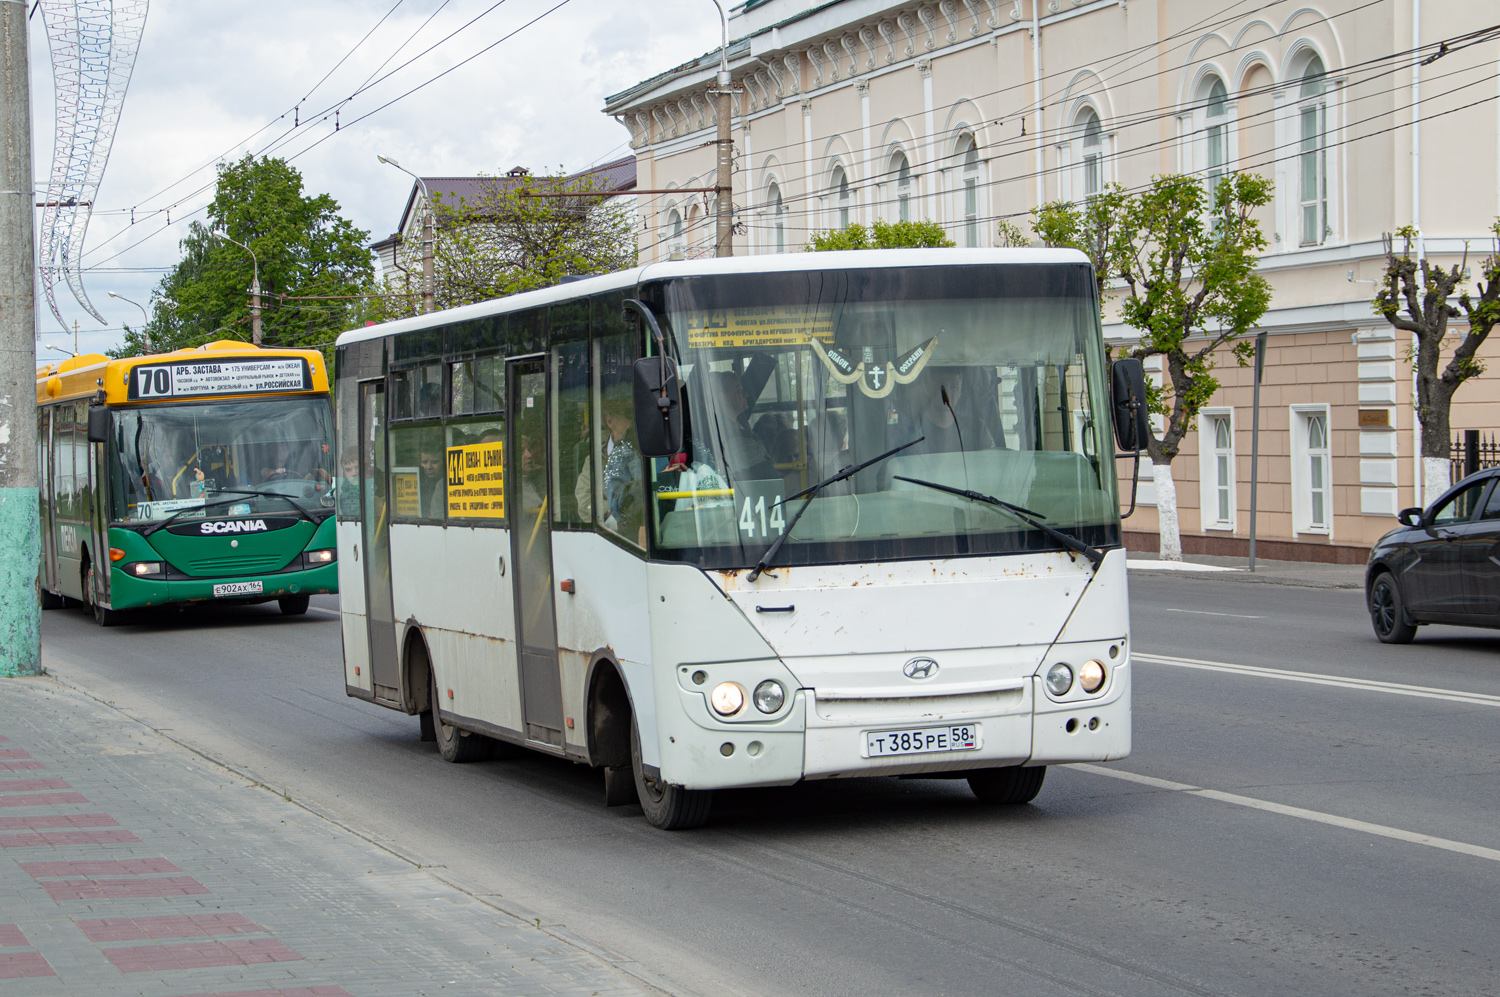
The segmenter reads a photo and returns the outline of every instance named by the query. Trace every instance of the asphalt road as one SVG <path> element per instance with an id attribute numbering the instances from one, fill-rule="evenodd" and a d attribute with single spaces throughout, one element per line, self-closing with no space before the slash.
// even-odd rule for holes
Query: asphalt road
<path id="1" fill-rule="evenodd" d="M 1136 663 L 1134 756 L 1106 768 L 1054 768 L 1034 805 L 1004 812 L 978 807 L 962 782 L 881 779 L 720 794 L 707 829 L 670 835 L 648 827 L 635 808 L 604 809 L 601 776 L 545 757 L 462 766 L 444 764 L 411 719 L 344 697 L 333 599 L 319 598 L 305 619 L 284 619 L 273 607 L 192 613 L 104 631 L 75 609 L 44 614 L 44 655 L 50 669 L 180 740 L 223 758 L 405 853 L 647 967 L 680 993 L 777 995 L 891 995 L 1480 994 L 1500 992 L 1500 632 L 1425 627 L 1411 647 L 1389 648 L 1373 640 L 1359 592 L 1131 574 Z"/>

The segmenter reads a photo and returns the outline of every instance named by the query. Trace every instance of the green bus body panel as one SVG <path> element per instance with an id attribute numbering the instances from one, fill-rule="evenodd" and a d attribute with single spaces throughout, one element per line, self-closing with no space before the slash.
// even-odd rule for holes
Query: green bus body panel
<path id="1" fill-rule="evenodd" d="M 205 536 L 187 536 L 173 534 L 164 529 L 158 530 L 145 539 L 156 552 L 152 557 L 164 559 L 179 571 L 196 578 L 219 578 L 244 576 L 283 570 L 305 549 L 315 532 L 311 523 L 300 521 L 291 527 L 268 532 Z"/>
<path id="2" fill-rule="evenodd" d="M 109 532 L 109 546 L 122 550 L 126 555 L 112 566 L 110 604 L 114 610 L 213 599 L 212 584 L 226 580 L 261 580 L 265 586 L 261 599 L 303 594 L 331 594 L 337 592 L 337 562 L 305 570 L 283 571 L 306 550 L 329 549 L 336 547 L 336 523 L 331 515 L 315 528 L 304 520 L 292 527 L 260 534 L 179 536 L 160 529 L 147 538 L 134 530 L 112 527 Z M 182 580 L 143 579 L 126 574 L 119 565 L 159 559 L 193 578 Z M 210 568 L 200 563 L 215 560 L 219 565 Z M 231 540 L 239 540 L 239 546 L 231 547 Z"/>

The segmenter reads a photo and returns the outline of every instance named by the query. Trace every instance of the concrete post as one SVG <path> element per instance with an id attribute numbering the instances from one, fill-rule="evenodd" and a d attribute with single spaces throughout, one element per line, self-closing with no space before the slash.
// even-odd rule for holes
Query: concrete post
<path id="1" fill-rule="evenodd" d="M 731 78 L 728 72 L 721 71 L 718 75 L 716 97 L 718 124 L 717 135 L 716 224 L 716 257 L 732 257 L 732 181 Z"/>
<path id="2" fill-rule="evenodd" d="M 424 204 L 423 221 L 423 246 L 422 250 L 423 280 L 423 309 L 427 314 L 436 311 L 435 298 L 434 249 L 433 212 L 432 204 L 428 201 Z M 425 184 L 424 186 L 424 201 L 426 196 Z"/>
<path id="3" fill-rule="evenodd" d="M 0 677 L 41 673 L 39 591 L 40 543 L 35 384 L 36 365 L 35 334 L 33 199 L 29 86 L 27 4 L 21 0 L 0 0 Z"/>

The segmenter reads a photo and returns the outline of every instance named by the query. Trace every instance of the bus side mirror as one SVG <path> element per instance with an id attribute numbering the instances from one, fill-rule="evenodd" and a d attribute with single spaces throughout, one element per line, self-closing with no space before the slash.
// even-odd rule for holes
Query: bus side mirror
<path id="1" fill-rule="evenodd" d="M 1114 429 L 1119 451 L 1133 453 L 1143 450 L 1149 437 L 1150 428 L 1145 373 L 1140 359 L 1122 358 L 1111 363 L 1111 394 Z"/>
<path id="2" fill-rule="evenodd" d="M 682 452 L 684 435 L 680 383 L 675 361 L 671 357 L 658 356 L 643 358 L 635 362 L 633 385 L 635 423 L 640 451 L 646 457 L 671 457 Z"/>
<path id="3" fill-rule="evenodd" d="M 96 405 L 88 408 L 87 440 L 91 443 L 103 443 L 108 441 L 110 413 L 108 408 Z"/>

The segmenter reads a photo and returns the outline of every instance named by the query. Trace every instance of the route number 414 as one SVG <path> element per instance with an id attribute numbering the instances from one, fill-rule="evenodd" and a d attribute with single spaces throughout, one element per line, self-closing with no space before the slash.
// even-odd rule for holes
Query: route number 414
<path id="1" fill-rule="evenodd" d="M 758 537 L 764 538 L 770 536 L 772 531 L 779 535 L 785 528 L 784 509 L 781 496 L 777 494 L 768 501 L 765 495 L 752 495 L 746 496 L 741 507 L 738 523 L 739 530 L 750 539 Z"/>

